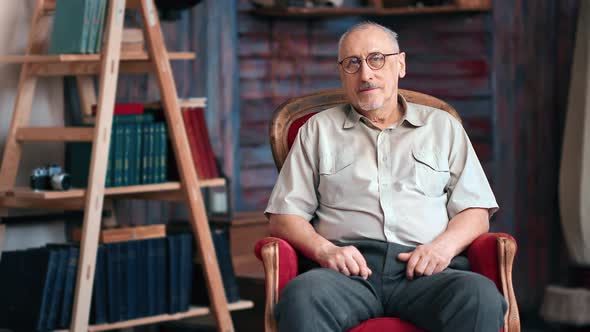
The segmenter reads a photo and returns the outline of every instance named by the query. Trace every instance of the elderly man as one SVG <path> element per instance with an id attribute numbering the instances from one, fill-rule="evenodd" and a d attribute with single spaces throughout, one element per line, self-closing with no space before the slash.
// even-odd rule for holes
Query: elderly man
<path id="1" fill-rule="evenodd" d="M 401 52 L 394 32 L 375 23 L 365 22 L 351 28 L 340 38 L 338 66 L 342 83 L 350 104 L 324 111 L 309 119 L 299 132 L 280 174 L 266 210 L 269 217 L 271 234 L 287 240 L 305 256 L 316 263 L 316 267 L 296 277 L 283 289 L 276 311 L 280 331 L 345 331 L 368 319 L 383 316 L 399 317 L 429 331 L 483 331 L 498 332 L 502 326 L 506 303 L 492 282 L 483 276 L 468 271 L 468 261 L 460 254 L 476 238 L 489 230 L 489 218 L 498 207 L 485 175 L 461 124 L 444 111 L 406 102 L 398 93 L 398 80 L 406 74 L 405 52 Z"/>

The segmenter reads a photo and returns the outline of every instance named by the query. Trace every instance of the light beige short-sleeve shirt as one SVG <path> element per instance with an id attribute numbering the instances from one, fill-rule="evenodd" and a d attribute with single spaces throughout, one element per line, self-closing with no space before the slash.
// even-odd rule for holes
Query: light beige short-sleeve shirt
<path id="1" fill-rule="evenodd" d="M 312 222 L 317 232 L 329 240 L 349 240 L 372 239 L 414 246 L 430 242 L 446 230 L 449 220 L 464 209 L 475 207 L 490 209 L 490 217 L 499 207 L 467 135 L 460 123 L 445 111 L 407 102 L 400 95 L 400 103 L 405 112 L 398 124 L 382 130 L 372 125 L 369 120 L 352 109 L 351 105 L 342 105 L 316 114 L 302 126 L 282 168 L 265 212 L 273 214 L 296 214 Z"/>

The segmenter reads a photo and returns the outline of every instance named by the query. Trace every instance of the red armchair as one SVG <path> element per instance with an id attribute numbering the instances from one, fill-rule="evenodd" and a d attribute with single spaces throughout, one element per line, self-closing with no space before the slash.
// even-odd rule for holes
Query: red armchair
<path id="1" fill-rule="evenodd" d="M 502 233 L 488 233 L 480 236 L 469 247 L 467 253 L 473 271 L 492 279 L 509 304 L 505 319 L 504 332 L 520 332 L 520 323 L 518 309 L 512 283 L 512 267 L 517 248 L 516 241 L 510 235 Z M 270 128 L 271 146 L 275 163 L 280 170 L 300 126 L 313 115 L 321 111 L 347 102 L 342 90 L 329 90 L 292 99 L 279 106 L 275 112 Z M 265 311 L 265 332 L 278 331 L 274 317 L 274 306 L 278 301 L 281 291 L 287 283 L 299 274 L 297 252 L 288 242 L 278 238 L 269 237 L 259 241 L 255 248 L 255 254 L 264 263 L 266 296 Z M 382 318 L 369 319 L 349 331 L 350 332 L 388 331 L 403 332 L 418 332 L 423 331 L 410 323 L 397 318 Z M 447 111 L 460 121 L 460 117 L 453 107 L 441 100 L 422 93 L 400 89 L 399 93 L 409 102 L 431 106 Z"/>

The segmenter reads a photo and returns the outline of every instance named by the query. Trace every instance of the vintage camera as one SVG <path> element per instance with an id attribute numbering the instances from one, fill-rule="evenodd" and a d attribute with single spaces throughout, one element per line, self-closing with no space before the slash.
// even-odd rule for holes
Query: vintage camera
<path id="1" fill-rule="evenodd" d="M 70 175 L 64 172 L 59 165 L 47 165 L 49 166 L 35 168 L 32 173 L 30 179 L 30 185 L 31 189 L 36 190 L 66 190 L 70 189 L 71 185 Z"/>

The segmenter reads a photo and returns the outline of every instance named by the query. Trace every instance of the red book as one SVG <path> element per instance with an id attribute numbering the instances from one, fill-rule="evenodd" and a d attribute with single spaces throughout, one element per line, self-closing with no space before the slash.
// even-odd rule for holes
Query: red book
<path id="1" fill-rule="evenodd" d="M 215 160 L 215 156 L 213 151 L 207 126 L 203 108 L 196 108 L 197 113 L 199 125 L 199 133 L 201 134 L 201 138 L 203 142 L 205 159 L 207 163 L 208 178 L 215 178 L 219 177 L 219 174 Z"/>
<path id="2" fill-rule="evenodd" d="M 190 147 L 193 163 L 198 176 L 201 180 L 204 176 L 203 169 L 199 166 L 202 162 L 200 162 L 199 157 L 197 138 L 195 130 L 191 120 L 191 115 L 192 111 L 189 109 L 182 109 L 182 115 L 185 128 Z"/>
<path id="3" fill-rule="evenodd" d="M 209 169 L 209 163 L 207 160 L 208 156 L 207 155 L 206 143 L 204 137 L 205 134 L 202 127 L 201 122 L 201 114 L 203 114 L 203 108 L 199 107 L 194 107 L 190 109 L 191 119 L 192 124 L 194 129 L 197 142 L 198 154 L 199 161 L 203 171 L 203 175 L 202 179 L 211 179 L 211 172 Z"/>
<path id="4" fill-rule="evenodd" d="M 144 105 L 140 103 L 118 103 L 120 104 L 115 104 L 114 111 L 113 110 L 114 115 L 130 115 L 143 114 L 144 112 Z M 97 105 L 92 105 L 92 114 L 96 116 L 97 106 Z"/>

